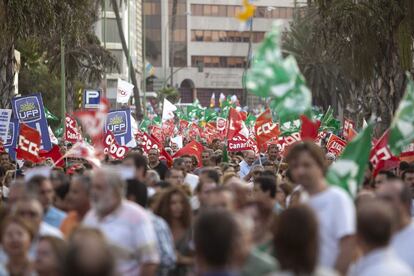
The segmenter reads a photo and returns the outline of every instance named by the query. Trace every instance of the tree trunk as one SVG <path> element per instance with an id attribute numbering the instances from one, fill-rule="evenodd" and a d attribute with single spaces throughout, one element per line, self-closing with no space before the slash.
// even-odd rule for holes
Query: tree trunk
<path id="1" fill-rule="evenodd" d="M 72 81 L 68 79 L 66 79 L 66 112 L 70 114 L 73 113 L 74 107 L 74 97 L 75 99 L 74 90 L 74 86 Z"/>
<path id="2" fill-rule="evenodd" d="M 118 2 L 117 0 L 111 0 L 112 5 L 116 18 L 118 30 L 126 60 L 130 62 L 130 64 L 129 69 L 132 83 L 134 86 L 134 97 L 136 110 L 136 114 L 137 120 L 143 119 L 142 118 L 142 112 L 140 98 L 136 76 L 135 71 L 129 52 L 125 37 L 122 26 L 122 21 L 120 17 L 119 11 Z"/>
<path id="3" fill-rule="evenodd" d="M 15 50 L 13 40 L 8 48 L 4 52 L 4 56 L 3 54 L 1 58 L 0 71 L 0 108 L 11 108 L 11 100 L 14 95 L 14 87 L 15 67 L 16 63 L 14 51 Z"/>

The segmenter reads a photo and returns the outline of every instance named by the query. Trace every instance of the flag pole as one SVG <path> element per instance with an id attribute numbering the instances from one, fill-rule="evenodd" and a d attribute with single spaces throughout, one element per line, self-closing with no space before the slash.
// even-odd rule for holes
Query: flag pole
<path id="1" fill-rule="evenodd" d="M 276 177 L 278 175 L 280 168 L 280 166 L 283 160 L 283 155 L 278 164 L 278 165 L 276 173 Z"/>

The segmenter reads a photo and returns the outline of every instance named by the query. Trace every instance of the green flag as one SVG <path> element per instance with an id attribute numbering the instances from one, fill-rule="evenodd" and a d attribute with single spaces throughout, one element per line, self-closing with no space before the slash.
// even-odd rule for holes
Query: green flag
<path id="1" fill-rule="evenodd" d="M 223 155 L 222 162 L 229 162 L 229 158 L 226 144 L 223 149 Z"/>
<path id="2" fill-rule="evenodd" d="M 55 121 L 59 121 L 59 118 L 53 114 L 45 107 L 44 106 L 45 115 L 47 120 Z"/>
<path id="3" fill-rule="evenodd" d="M 57 138 L 59 138 L 63 137 L 64 128 L 61 124 L 58 128 L 56 128 L 54 133 Z"/>
<path id="4" fill-rule="evenodd" d="M 368 164 L 371 147 L 371 140 L 373 129 L 373 124 L 371 123 L 356 136 L 346 147 L 338 160 L 329 167 L 326 177 L 327 182 L 331 185 L 338 186 L 344 189 L 353 197 L 355 197 L 359 186 L 363 182 L 364 173 Z"/>
<path id="5" fill-rule="evenodd" d="M 145 132 L 148 130 L 148 126 L 152 123 L 151 122 L 147 117 L 144 117 L 141 122 L 139 126 L 139 129 Z"/>
<path id="6" fill-rule="evenodd" d="M 311 91 L 306 87 L 304 78 L 301 74 L 295 59 L 293 56 L 283 57 L 280 44 L 283 29 L 281 24 L 276 22 L 271 31 L 267 33 L 264 40 L 255 53 L 255 59 L 250 70 L 248 72 L 246 78 L 246 87 L 252 93 L 261 97 L 270 97 L 272 100 L 269 106 L 276 111 L 278 117 L 282 123 L 291 120 L 298 119 L 300 115 L 311 111 Z"/>
<path id="7" fill-rule="evenodd" d="M 392 153 L 397 156 L 402 152 L 403 148 L 409 144 L 414 141 L 414 84 L 412 78 L 407 74 L 408 81 L 406 89 L 405 94 L 401 101 L 391 124 L 389 137 L 388 144 Z"/>

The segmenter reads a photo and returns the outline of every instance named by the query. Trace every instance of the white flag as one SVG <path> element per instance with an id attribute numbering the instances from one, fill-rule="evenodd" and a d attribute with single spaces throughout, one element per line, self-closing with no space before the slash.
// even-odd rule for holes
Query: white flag
<path id="1" fill-rule="evenodd" d="M 48 131 L 50 139 L 52 143 L 57 145 L 58 144 L 58 140 L 54 134 L 51 128 L 50 127 L 49 125 L 48 127 Z"/>
<path id="2" fill-rule="evenodd" d="M 173 143 L 177 144 L 177 145 L 180 150 L 183 146 L 183 136 L 177 136 L 172 138 L 171 139 L 171 143 Z"/>
<path id="3" fill-rule="evenodd" d="M 163 110 L 162 117 L 162 121 L 163 121 L 175 118 L 174 117 L 174 113 L 173 112 L 177 110 L 177 107 L 170 102 L 166 99 L 164 99 Z"/>
<path id="4" fill-rule="evenodd" d="M 133 92 L 134 85 L 125 81 L 118 79 L 117 94 L 117 102 L 120 103 L 128 103 L 129 100 Z"/>

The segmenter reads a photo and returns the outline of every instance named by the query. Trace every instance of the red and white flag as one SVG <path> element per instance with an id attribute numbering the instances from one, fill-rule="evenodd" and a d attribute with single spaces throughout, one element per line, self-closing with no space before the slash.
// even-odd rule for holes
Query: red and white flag
<path id="1" fill-rule="evenodd" d="M 345 118 L 343 128 L 343 137 L 348 141 L 350 141 L 354 135 L 353 136 L 353 132 L 355 128 L 355 124 L 352 120 Z"/>
<path id="2" fill-rule="evenodd" d="M 230 140 L 236 135 L 240 132 L 243 136 L 247 137 L 249 136 L 249 132 L 244 122 L 245 121 L 247 116 L 245 112 L 240 112 L 233 108 L 230 108 L 228 121 L 227 124 L 227 139 Z"/>
<path id="3" fill-rule="evenodd" d="M 100 167 L 101 165 L 100 159 L 97 156 L 95 148 L 86 142 L 82 140 L 83 141 L 79 141 L 73 145 L 71 149 L 67 151 L 65 155 L 62 157 L 73 158 L 82 158 L 88 161 L 93 165 L 96 167 Z"/>
<path id="4" fill-rule="evenodd" d="M 82 137 L 80 132 L 76 121 L 73 117 L 68 114 L 66 114 L 65 121 L 65 140 L 72 143 L 76 143 L 77 141 L 82 140 Z"/>
<path id="5" fill-rule="evenodd" d="M 41 162 L 42 160 L 39 155 L 40 148 L 41 144 L 41 137 L 38 131 L 28 126 L 27 124 L 21 123 L 20 126 L 20 130 L 16 152 L 17 154 L 17 159 L 24 160 L 28 160 L 37 163 Z"/>
<path id="6" fill-rule="evenodd" d="M 99 158 L 103 158 L 104 154 L 103 155 L 104 144 L 103 146 L 104 132 L 103 133 L 105 121 L 109 110 L 109 103 L 107 99 L 103 98 L 100 104 L 98 109 L 94 110 L 90 110 L 78 111 L 73 114 L 79 119 L 85 132 L 89 135 L 96 150 L 98 154 Z"/>
<path id="7" fill-rule="evenodd" d="M 371 150 L 370 155 L 370 161 L 373 166 L 373 178 L 377 175 L 380 170 L 394 168 L 398 167 L 400 161 L 398 157 L 393 156 L 388 146 L 388 140 L 389 130 L 387 130 L 377 141 Z"/>
<path id="8" fill-rule="evenodd" d="M 328 143 L 327 143 L 326 147 L 328 151 L 333 153 L 337 156 L 339 156 L 345 148 L 347 143 L 347 142 L 343 140 L 339 137 L 336 135 L 332 134 L 329 139 Z"/>
<path id="9" fill-rule="evenodd" d="M 129 148 L 125 146 L 121 146 L 117 144 L 115 137 L 112 132 L 108 130 L 105 137 L 104 142 L 105 147 L 104 149 L 104 153 L 109 155 L 113 158 L 117 160 L 121 160 L 124 159 L 129 150 Z"/>
<path id="10" fill-rule="evenodd" d="M 265 143 L 272 139 L 272 138 L 277 139 L 280 133 L 280 132 L 279 128 L 277 124 L 273 123 L 271 114 L 270 109 L 266 109 L 263 113 L 258 116 L 254 127 L 257 144 L 260 150 L 263 150 Z"/>
<path id="11" fill-rule="evenodd" d="M 49 151 L 41 150 L 39 152 L 39 156 L 44 159 L 49 158 L 51 158 L 57 167 L 64 167 L 65 164 L 64 163 L 63 156 L 60 151 L 60 149 L 58 145 L 54 145 Z"/>

